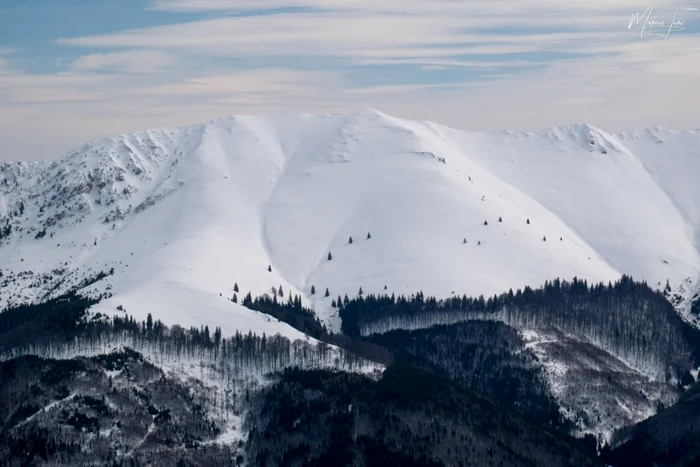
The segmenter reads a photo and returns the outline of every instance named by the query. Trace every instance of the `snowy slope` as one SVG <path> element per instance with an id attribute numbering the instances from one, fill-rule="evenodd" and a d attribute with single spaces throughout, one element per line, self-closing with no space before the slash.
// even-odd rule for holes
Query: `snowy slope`
<path id="1" fill-rule="evenodd" d="M 700 190 L 693 178 L 700 174 L 700 134 L 658 129 L 614 136 L 585 124 L 555 128 L 535 134 L 460 134 L 435 128 L 437 133 L 450 135 L 463 146 L 469 147 L 480 164 L 510 184 L 529 194 L 548 210 L 563 220 L 616 269 L 648 281 L 653 285 L 664 285 L 667 279 L 677 285 L 686 279 L 696 280 L 698 273 L 698 250 L 700 246 Z"/>
<path id="2" fill-rule="evenodd" d="M 139 319 L 150 312 L 167 324 L 223 326 L 225 332 L 254 330 L 299 335 L 287 325 L 229 302 L 236 281 L 242 293 L 259 295 L 281 285 L 286 293 L 302 293 L 324 321 L 337 329 L 339 324 L 330 303 L 337 295 L 384 292 L 409 294 L 421 290 L 428 295 L 490 295 L 526 285 L 538 286 L 552 277 L 584 277 L 593 281 L 614 280 L 623 272 L 656 285 L 668 281 L 688 298 L 696 291 L 700 270 L 700 189 L 692 178 L 700 172 L 700 133 L 653 129 L 615 136 L 586 125 L 559 127 L 536 133 L 472 133 L 453 130 L 431 123 L 399 120 L 372 109 L 344 115 L 275 114 L 261 117 L 231 117 L 177 130 L 153 130 L 91 142 L 54 163 L 16 163 L 0 165 L 0 232 L 12 230 L 0 240 L 0 307 L 60 294 L 102 272 L 115 271 L 83 289 L 93 294 L 114 294 L 97 305 L 95 310 L 112 313 L 119 304 Z"/>

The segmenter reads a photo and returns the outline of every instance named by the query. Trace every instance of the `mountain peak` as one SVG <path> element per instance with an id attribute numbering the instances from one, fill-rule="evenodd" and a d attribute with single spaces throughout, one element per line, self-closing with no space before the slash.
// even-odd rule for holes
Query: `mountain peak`
<path id="1" fill-rule="evenodd" d="M 228 117 L 180 129 L 150 130 L 93 141 L 51 163 L 7 163 L 0 166 L 0 270 L 15 281 L 12 291 L 0 289 L 0 306 L 40 300 L 77 287 L 97 296 L 115 295 L 99 304 L 104 311 L 126 303 L 138 318 L 150 313 L 165 321 L 177 315 L 178 324 L 226 325 L 229 290 L 234 281 L 257 296 L 279 286 L 303 296 L 331 328 L 339 324 L 327 299 L 309 291 L 329 289 L 331 297 L 355 294 L 360 287 L 366 292 L 410 293 L 419 290 L 442 298 L 454 293 L 488 296 L 525 285 L 537 286 L 554 277 L 582 277 L 594 281 L 616 279 L 623 271 L 652 284 L 693 280 L 685 289 L 694 293 L 700 268 L 700 223 L 692 206 L 700 206 L 700 196 L 688 174 L 700 172 L 693 150 L 700 144 L 700 134 L 666 134 L 663 146 L 644 134 L 625 142 L 587 124 L 565 125 L 534 133 L 473 133 L 391 117 L 375 109 L 365 108 L 343 114 L 319 116 L 297 113 Z M 629 165 L 629 158 L 574 156 L 613 150 L 627 151 L 645 163 Z M 196 301 L 199 312 L 193 316 L 181 302 Z M 91 283 L 93 276 L 114 269 L 114 273 Z M 156 299 L 154 293 L 180 298 L 174 301 Z M 655 163 L 659 154 L 666 156 L 663 168 Z"/>

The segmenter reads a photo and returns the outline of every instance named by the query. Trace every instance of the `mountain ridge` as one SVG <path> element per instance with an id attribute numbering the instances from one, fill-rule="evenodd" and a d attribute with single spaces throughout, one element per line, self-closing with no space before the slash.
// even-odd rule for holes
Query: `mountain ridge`
<path id="1" fill-rule="evenodd" d="M 139 317 L 149 309 L 166 322 L 222 324 L 221 314 L 244 323 L 245 309 L 234 314 L 230 300 L 234 281 L 256 296 L 282 284 L 285 292 L 300 293 L 332 330 L 340 326 L 329 300 L 338 295 L 386 291 L 406 294 L 422 290 L 443 297 L 456 293 L 491 295 L 525 285 L 537 286 L 554 277 L 582 277 L 594 281 L 612 281 L 626 272 L 661 289 L 667 279 L 679 293 L 678 306 L 685 316 L 700 276 L 700 210 L 700 190 L 692 190 L 692 167 L 700 167 L 700 132 L 657 129 L 612 134 L 587 124 L 563 125 L 535 132 L 464 132 L 428 122 L 413 122 L 392 117 L 370 108 L 348 114 L 324 115 L 281 113 L 264 116 L 226 117 L 179 129 L 147 130 L 93 141 L 53 162 L 0 163 L 0 231 L 10 225 L 11 232 L 0 239 L 0 266 L 20 294 L 0 289 L 0 308 L 61 293 L 99 272 L 116 270 L 84 290 L 97 295 L 115 294 L 95 307 L 103 313 L 122 305 Z M 192 313 L 183 306 L 201 303 L 207 311 Z"/>

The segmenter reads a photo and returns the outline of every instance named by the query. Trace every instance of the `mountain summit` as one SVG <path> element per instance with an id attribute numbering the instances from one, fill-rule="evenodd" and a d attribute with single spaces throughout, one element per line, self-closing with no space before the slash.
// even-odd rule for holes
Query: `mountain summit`
<path id="1" fill-rule="evenodd" d="M 117 306 L 144 320 L 148 313 L 168 324 L 221 326 L 224 331 L 297 332 L 230 301 L 235 283 L 240 288 L 239 301 L 248 290 L 255 296 L 275 290 L 302 295 L 327 325 L 336 330 L 340 324 L 330 301 L 339 296 L 378 293 L 487 296 L 558 277 L 608 282 L 626 273 L 657 288 L 673 287 L 677 306 L 686 313 L 700 278 L 700 189 L 695 179 L 700 172 L 700 132 L 657 129 L 614 134 L 586 125 L 561 126 L 537 132 L 465 132 L 432 123 L 403 120 L 369 109 L 342 115 L 279 114 L 223 118 L 185 128 L 137 132 L 91 142 L 54 162 L 0 164 L 0 309 L 13 304 L 42 301 L 78 287 L 87 295 L 103 298 L 94 311 L 117 313 Z"/>

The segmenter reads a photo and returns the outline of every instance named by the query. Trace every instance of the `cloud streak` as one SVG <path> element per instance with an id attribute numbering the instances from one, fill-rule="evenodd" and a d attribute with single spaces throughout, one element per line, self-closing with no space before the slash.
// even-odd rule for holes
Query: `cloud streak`
<path id="1" fill-rule="evenodd" d="M 178 60 L 176 56 L 159 50 L 153 50 L 145 49 L 143 50 L 132 50 L 120 52 L 104 53 L 93 54 L 82 56 L 71 64 L 72 69 L 78 71 L 106 71 L 111 70 L 126 73 L 151 73 L 171 68 L 177 64 Z"/>

